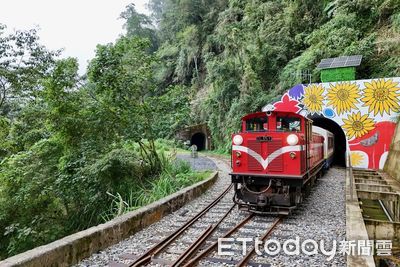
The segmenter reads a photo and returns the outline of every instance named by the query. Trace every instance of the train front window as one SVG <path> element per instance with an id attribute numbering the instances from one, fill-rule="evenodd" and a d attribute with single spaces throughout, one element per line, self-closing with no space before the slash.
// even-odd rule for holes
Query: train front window
<path id="1" fill-rule="evenodd" d="M 300 118 L 294 117 L 280 117 L 278 116 L 277 118 L 276 129 L 280 131 L 301 131 L 301 122 Z"/>
<path id="2" fill-rule="evenodd" d="M 266 117 L 255 117 L 257 118 L 253 118 L 246 120 L 246 131 L 267 131 L 268 129 L 268 118 Z"/>

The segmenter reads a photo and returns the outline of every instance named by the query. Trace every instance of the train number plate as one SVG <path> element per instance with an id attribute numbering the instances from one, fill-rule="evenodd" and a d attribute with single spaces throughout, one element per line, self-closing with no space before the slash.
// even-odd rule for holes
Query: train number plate
<path id="1" fill-rule="evenodd" d="M 272 141 L 272 137 L 270 136 L 260 136 L 255 138 L 257 139 L 255 140 L 262 142 L 268 142 Z"/>

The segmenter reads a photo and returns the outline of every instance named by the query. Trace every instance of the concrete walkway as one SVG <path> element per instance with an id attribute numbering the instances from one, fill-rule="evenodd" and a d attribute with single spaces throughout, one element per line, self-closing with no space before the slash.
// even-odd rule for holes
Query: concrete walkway
<path id="1" fill-rule="evenodd" d="M 200 155 L 196 158 L 192 158 L 190 154 L 186 153 L 180 153 L 176 155 L 177 159 L 177 160 L 181 160 L 189 163 L 192 169 L 197 171 L 216 170 L 217 170 L 217 167 L 215 163 L 210 159 L 206 157 Z"/>

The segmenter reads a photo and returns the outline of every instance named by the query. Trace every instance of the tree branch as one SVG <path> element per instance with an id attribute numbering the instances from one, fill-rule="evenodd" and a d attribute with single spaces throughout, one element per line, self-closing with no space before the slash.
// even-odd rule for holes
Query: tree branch
<path id="1" fill-rule="evenodd" d="M 0 84 L 3 89 L 2 90 L 2 95 L 0 101 L 0 109 L 2 106 L 5 102 L 6 97 L 6 93 L 7 89 L 5 84 L 0 78 Z"/>

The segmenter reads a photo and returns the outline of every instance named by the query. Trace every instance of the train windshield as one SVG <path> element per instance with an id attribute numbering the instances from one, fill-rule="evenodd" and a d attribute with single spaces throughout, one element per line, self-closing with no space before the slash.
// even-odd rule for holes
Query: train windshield
<path id="1" fill-rule="evenodd" d="M 294 117 L 280 117 L 278 116 L 277 118 L 276 129 L 280 131 L 301 131 L 301 122 L 300 118 Z"/>
<path id="2" fill-rule="evenodd" d="M 257 117 L 253 118 L 246 120 L 246 131 L 267 131 L 268 129 L 268 118 L 266 117 Z"/>

